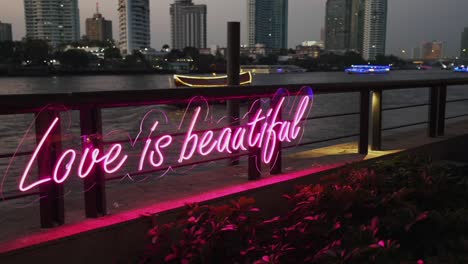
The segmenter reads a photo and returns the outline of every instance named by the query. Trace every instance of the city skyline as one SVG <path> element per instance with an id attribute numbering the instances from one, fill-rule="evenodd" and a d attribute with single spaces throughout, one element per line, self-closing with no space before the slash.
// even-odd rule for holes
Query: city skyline
<path id="1" fill-rule="evenodd" d="M 186 47 L 206 48 L 207 44 L 207 6 L 195 3 L 191 0 L 175 0 L 173 4 L 172 3 L 170 8 L 171 18 L 171 47 L 178 49 L 182 49 Z"/>
<path id="2" fill-rule="evenodd" d="M 150 28 L 151 24 L 150 0 L 119 0 L 119 21 L 118 25 L 119 30 L 117 42 L 121 52 L 123 55 L 132 54 L 136 50 L 144 48 L 149 48 L 151 45 L 151 32 Z"/>
<path id="3" fill-rule="evenodd" d="M 248 47 L 253 47 L 257 44 L 263 44 L 265 47 L 275 49 L 288 48 L 288 9 L 289 5 L 288 0 L 247 0 L 247 14 L 248 16 L 247 31 L 248 38 L 247 43 Z"/>
<path id="4" fill-rule="evenodd" d="M 464 58 L 468 58 L 468 25 L 464 30 L 461 35 L 461 43 L 460 52 L 460 56 Z"/>
<path id="5" fill-rule="evenodd" d="M 362 53 L 363 44 L 364 26 L 364 5 L 363 0 L 328 0 L 326 4 L 326 11 L 324 27 L 324 32 L 325 48 L 329 50 L 354 50 Z"/>
<path id="6" fill-rule="evenodd" d="M 380 55 L 385 55 L 386 51 L 386 43 L 387 21 L 387 15 L 388 9 L 387 0 L 365 0 L 364 15 L 363 42 L 362 55 L 365 60 L 375 60 L 376 57 Z"/>
<path id="7" fill-rule="evenodd" d="M 468 24 L 468 17 L 464 15 L 464 10 L 468 9 L 468 2 L 459 0 L 415 0 L 410 2 L 402 0 L 389 1 L 389 9 L 387 41 L 387 53 L 398 55 L 403 49 L 408 51 L 423 41 L 441 40 L 447 42 L 447 55 L 457 57 L 460 53 L 460 34 Z M 293 47 L 305 40 L 320 40 L 320 30 L 324 25 L 325 5 L 326 0 L 295 0 L 289 4 L 289 37 L 288 46 Z M 207 4 L 209 9 L 208 16 L 208 46 L 217 45 L 225 46 L 226 40 L 226 21 L 242 21 L 242 42 L 247 44 L 247 23 L 246 4 L 244 0 L 239 1 L 219 0 L 198 0 L 198 4 Z M 169 7 L 173 0 L 161 0 L 151 4 L 151 24 L 152 46 L 158 49 L 164 44 L 170 44 L 170 22 Z M 14 39 L 19 40 L 25 35 L 24 7 L 22 1 L 13 5 L 11 0 L 0 0 L 0 4 L 4 7 L 0 12 L 0 20 L 13 25 Z M 117 0 L 100 0 L 101 12 L 107 19 L 118 22 Z M 96 1 L 90 0 L 79 0 L 81 29 L 84 29 L 85 18 L 90 16 L 94 13 Z M 118 36 L 118 28 L 114 26 L 114 36 Z"/>
<path id="8" fill-rule="evenodd" d="M 42 1 L 24 0 L 23 3 L 25 5 L 24 10 L 26 26 L 26 37 L 33 39 L 40 39 L 45 40 L 54 47 L 67 43 L 78 41 L 80 38 L 80 25 L 81 23 L 79 11 L 78 0 L 70 0 L 62 1 L 56 0 Z"/>
<path id="9" fill-rule="evenodd" d="M 113 39 L 113 26 L 112 21 L 108 20 L 104 17 L 102 15 L 99 10 L 99 5 L 97 2 L 96 7 L 96 11 L 93 17 L 86 18 L 86 35 L 87 39 L 91 40 L 104 41 L 109 41 Z"/>

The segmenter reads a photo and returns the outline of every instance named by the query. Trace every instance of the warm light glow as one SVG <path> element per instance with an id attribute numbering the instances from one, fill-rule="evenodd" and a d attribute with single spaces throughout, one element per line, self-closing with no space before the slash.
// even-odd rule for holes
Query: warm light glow
<path id="1" fill-rule="evenodd" d="M 211 76 L 207 77 L 199 76 L 190 76 L 178 75 L 174 75 L 174 79 L 175 81 L 180 83 L 185 86 L 195 88 L 208 87 L 206 88 L 213 87 L 227 86 L 227 84 L 215 84 L 217 85 L 209 84 L 201 84 L 203 85 L 189 83 L 181 79 L 205 80 L 218 80 L 227 79 L 227 75 L 221 76 Z M 244 85 L 251 84 L 253 79 L 251 74 L 248 70 L 247 72 L 242 72 L 240 73 L 241 77 L 244 75 L 248 75 L 248 79 L 247 80 L 240 83 L 240 85 Z"/>

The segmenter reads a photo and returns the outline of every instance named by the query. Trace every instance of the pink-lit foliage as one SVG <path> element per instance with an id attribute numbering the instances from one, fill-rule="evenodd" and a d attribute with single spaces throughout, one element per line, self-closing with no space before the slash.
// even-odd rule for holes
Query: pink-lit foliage
<path id="1" fill-rule="evenodd" d="M 268 197 L 272 205 L 267 209 L 276 211 L 276 217 L 263 213 L 253 199 L 243 198 L 225 205 L 213 206 L 190 205 L 186 214 L 181 220 L 164 225 L 157 225 L 149 231 L 149 242 L 143 263 L 321 263 L 389 263 L 468 263 L 468 227 L 468 195 L 465 190 L 468 184 L 461 181 L 467 174 L 468 168 L 458 168 L 451 166 L 437 166 L 409 157 L 403 157 L 390 161 L 380 162 L 370 168 L 347 168 L 336 174 L 323 178 L 320 184 L 300 188 L 297 192 L 279 197 Z M 449 189 L 452 193 L 443 194 Z"/>

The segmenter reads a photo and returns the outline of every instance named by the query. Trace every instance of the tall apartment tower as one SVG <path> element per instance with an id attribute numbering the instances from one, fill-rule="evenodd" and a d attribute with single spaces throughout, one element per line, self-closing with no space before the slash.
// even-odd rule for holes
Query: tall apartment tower
<path id="1" fill-rule="evenodd" d="M 202 48 L 206 48 L 207 44 L 207 5 L 196 5 L 190 0 L 175 0 L 175 3 L 170 5 L 171 25 L 171 32 L 172 48 L 181 50 L 186 47 Z"/>
<path id="2" fill-rule="evenodd" d="M 464 58 L 468 58 L 468 27 L 466 27 L 462 33 L 461 38 L 461 52 L 460 57 Z"/>
<path id="3" fill-rule="evenodd" d="M 288 0 L 247 0 L 248 32 L 248 43 L 249 47 L 253 47 L 257 44 L 263 44 L 268 48 L 276 49 L 287 48 L 288 36 Z"/>
<path id="4" fill-rule="evenodd" d="M 150 47 L 150 6 L 149 0 L 119 0 L 118 4 L 119 18 L 119 47 L 123 55 L 124 54 L 131 54 L 136 50 Z"/>
<path id="5" fill-rule="evenodd" d="M 112 26 L 112 21 L 105 19 L 99 11 L 99 5 L 97 2 L 96 7 L 96 12 L 92 18 L 86 18 L 86 36 L 89 40 L 98 41 L 110 41 L 113 39 Z"/>
<path id="6" fill-rule="evenodd" d="M 0 20 L 0 41 L 12 41 L 12 25 L 8 23 L 2 23 Z"/>
<path id="7" fill-rule="evenodd" d="M 325 49 L 333 51 L 348 51 L 350 50 L 362 53 L 363 48 L 364 24 L 365 0 L 328 0 L 326 3 L 325 30 Z"/>
<path id="8" fill-rule="evenodd" d="M 40 39 L 48 41 L 52 46 L 57 47 L 58 45 L 77 41 L 80 39 L 80 22 L 79 15 L 78 0 L 24 0 L 24 5 L 26 25 L 26 37 L 33 39 Z"/>
<path id="9" fill-rule="evenodd" d="M 375 60 L 376 56 L 381 55 L 385 55 L 386 45 L 387 17 L 387 0 L 366 0 L 365 3 L 364 34 L 363 49 L 363 58 L 366 60 Z"/>

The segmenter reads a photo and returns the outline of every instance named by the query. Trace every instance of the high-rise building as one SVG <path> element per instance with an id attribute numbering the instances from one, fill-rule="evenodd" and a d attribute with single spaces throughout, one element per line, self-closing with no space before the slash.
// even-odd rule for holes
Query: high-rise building
<path id="1" fill-rule="evenodd" d="M 349 49 L 361 53 L 363 52 L 364 28 L 365 8 L 365 0 L 351 0 L 350 28 L 350 36 Z"/>
<path id="2" fill-rule="evenodd" d="M 326 4 L 325 31 L 325 46 L 327 50 L 338 51 L 346 51 L 351 50 L 359 52 L 362 52 L 363 37 L 364 33 L 364 0 L 328 0 Z"/>
<path id="3" fill-rule="evenodd" d="M 176 0 L 175 3 L 170 5 L 171 25 L 171 29 L 172 47 L 175 49 L 182 49 L 186 47 L 206 48 L 207 36 L 207 9 L 206 5 L 196 5 L 190 0 Z"/>
<path id="4" fill-rule="evenodd" d="M 417 59 L 421 59 L 421 47 L 415 47 L 414 49 L 413 47 L 412 58 L 412 59 L 417 60 Z"/>
<path id="5" fill-rule="evenodd" d="M 438 60 L 444 57 L 444 49 L 445 43 L 441 41 L 433 41 L 431 42 L 423 42 L 421 45 L 421 59 L 426 60 Z"/>
<path id="6" fill-rule="evenodd" d="M 248 46 L 253 47 L 257 44 L 263 44 L 268 48 L 276 49 L 287 48 L 288 34 L 288 0 L 247 0 L 248 31 Z"/>
<path id="7" fill-rule="evenodd" d="M 463 32 L 461 38 L 461 50 L 460 57 L 464 58 L 468 58 L 468 27 L 466 27 Z"/>
<path id="8" fill-rule="evenodd" d="M 387 17 L 387 0 L 366 0 L 365 3 L 364 19 L 363 56 L 364 60 L 374 60 L 379 55 L 385 55 L 386 45 Z"/>
<path id="9" fill-rule="evenodd" d="M 123 55 L 124 54 L 131 54 L 136 50 L 150 47 L 150 5 L 149 0 L 119 0 L 119 47 Z"/>
<path id="10" fill-rule="evenodd" d="M 7 23 L 2 23 L 0 20 L 0 41 L 12 41 L 12 28 L 11 24 Z"/>
<path id="11" fill-rule="evenodd" d="M 99 11 L 99 5 L 97 2 L 96 7 L 96 12 L 92 18 L 86 18 L 86 36 L 89 40 L 98 41 L 110 41 L 113 39 L 112 26 L 112 21 L 105 19 Z"/>
<path id="12" fill-rule="evenodd" d="M 26 27 L 26 37 L 33 39 L 40 39 L 48 41 L 52 46 L 57 47 L 58 45 L 77 41 L 80 39 L 80 22 L 79 15 L 78 0 L 24 0 Z"/>

